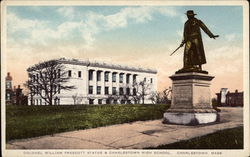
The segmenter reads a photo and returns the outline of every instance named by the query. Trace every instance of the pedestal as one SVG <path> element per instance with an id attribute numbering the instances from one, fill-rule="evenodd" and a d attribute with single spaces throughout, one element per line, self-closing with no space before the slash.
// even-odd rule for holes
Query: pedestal
<path id="1" fill-rule="evenodd" d="M 164 123 L 168 123 L 188 125 L 194 125 L 211 123 L 215 122 L 219 120 L 219 115 L 216 110 L 213 109 L 211 104 L 210 83 L 214 77 L 207 74 L 192 72 L 188 72 L 190 73 L 185 73 L 175 74 L 169 77 L 172 81 L 172 99 L 171 106 L 164 115 Z"/>

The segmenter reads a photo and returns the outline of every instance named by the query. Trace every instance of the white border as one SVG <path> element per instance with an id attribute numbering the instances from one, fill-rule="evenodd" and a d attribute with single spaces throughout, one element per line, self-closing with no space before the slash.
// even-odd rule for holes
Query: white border
<path id="1" fill-rule="evenodd" d="M 247 1 L 195 1 L 191 2 L 185 1 L 3 1 L 1 4 L 1 43 L 2 52 L 1 55 L 1 94 L 1 107 L 2 107 L 1 111 L 2 137 L 5 137 L 5 118 L 5 84 L 6 64 L 6 53 L 6 30 L 3 28 L 6 28 L 6 6 L 12 6 L 17 5 L 24 6 L 50 6 L 65 5 L 67 6 L 72 5 L 76 6 L 83 5 L 88 6 L 86 5 L 98 6 L 100 5 L 105 6 L 109 6 L 128 5 L 133 6 L 137 5 L 152 6 L 156 5 L 159 6 L 163 5 L 188 6 L 204 5 L 215 6 L 221 5 L 225 6 L 238 5 L 243 6 L 243 39 L 244 67 L 244 150 L 166 150 L 165 152 L 169 152 L 172 154 L 170 155 L 166 154 L 158 155 L 153 156 L 182 156 L 184 155 L 178 155 L 177 152 L 183 153 L 188 152 L 184 156 L 213 156 L 210 152 L 221 152 L 223 155 L 215 155 L 218 156 L 236 157 L 243 156 L 249 156 L 249 35 L 249 7 Z M 24 152 L 30 153 L 39 152 L 82 152 L 93 151 L 91 152 L 100 151 L 106 152 L 118 151 L 122 151 L 120 150 L 78 150 L 80 149 L 55 150 L 6 150 L 5 138 L 1 138 L 2 146 L 2 155 L 5 157 L 9 157 L 16 156 L 14 157 L 28 156 L 32 157 L 39 156 L 51 156 L 56 157 L 57 155 L 42 155 L 28 154 L 24 155 Z M 187 154 L 193 152 L 206 152 L 210 155 L 191 154 Z M 117 156 L 116 154 L 112 155 L 109 154 L 105 155 L 94 155 L 84 154 L 87 156 Z M 165 151 L 163 150 L 143 150 L 144 151 L 164 152 Z M 123 151 L 128 151 L 132 152 L 136 151 L 141 152 L 142 150 L 122 150 Z M 141 155 L 118 155 L 121 156 L 143 156 Z M 81 154 L 79 155 L 72 155 L 75 156 L 84 156 Z M 67 156 L 69 155 L 58 155 L 60 156 Z M 151 156 L 153 155 L 142 155 L 145 156 Z"/>

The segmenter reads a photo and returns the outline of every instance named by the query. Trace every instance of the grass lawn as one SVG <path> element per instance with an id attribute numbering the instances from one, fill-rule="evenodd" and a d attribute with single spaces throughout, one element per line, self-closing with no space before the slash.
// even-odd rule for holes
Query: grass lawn
<path id="1" fill-rule="evenodd" d="M 84 129 L 95 128 L 97 127 L 124 123 L 136 121 L 140 121 L 158 119 L 162 118 L 163 114 L 167 109 L 170 105 L 137 105 L 132 104 L 130 105 L 104 105 L 96 106 L 92 105 L 86 106 L 88 105 L 54 106 L 22 106 L 6 105 L 6 141 L 18 139 L 33 137 L 44 135 L 50 135 L 56 133 L 75 130 Z"/>
<path id="2" fill-rule="evenodd" d="M 207 136 L 197 137 L 186 141 L 182 141 L 171 144 L 165 145 L 160 146 L 156 148 L 146 148 L 149 149 L 243 149 L 243 127 L 238 127 L 236 128 L 223 130 L 218 132 L 206 135 Z"/>

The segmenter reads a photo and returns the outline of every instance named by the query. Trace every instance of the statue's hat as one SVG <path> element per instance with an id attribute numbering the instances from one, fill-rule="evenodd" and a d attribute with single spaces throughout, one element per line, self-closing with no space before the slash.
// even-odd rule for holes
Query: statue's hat
<path id="1" fill-rule="evenodd" d="M 196 14 L 195 14 L 193 10 L 188 10 L 186 13 L 186 15 L 198 15 Z"/>

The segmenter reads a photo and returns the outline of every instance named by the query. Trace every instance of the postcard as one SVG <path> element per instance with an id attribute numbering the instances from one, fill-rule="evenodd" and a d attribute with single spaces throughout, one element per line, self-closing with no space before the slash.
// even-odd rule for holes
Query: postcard
<path id="1" fill-rule="evenodd" d="M 98 1 L 23 1 L 2 1 L 1 6 L 1 131 L 2 156 L 9 157 L 72 156 L 76 157 L 81 156 L 160 156 L 213 156 L 217 157 L 232 156 L 244 157 L 249 155 L 249 7 L 247 1 Z"/>

